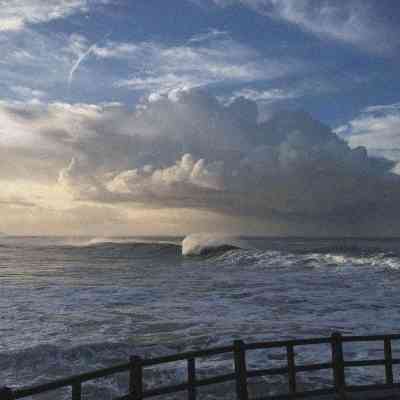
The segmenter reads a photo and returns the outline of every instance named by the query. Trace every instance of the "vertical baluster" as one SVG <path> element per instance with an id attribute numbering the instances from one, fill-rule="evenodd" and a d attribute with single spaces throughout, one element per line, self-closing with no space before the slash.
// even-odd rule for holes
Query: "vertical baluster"
<path id="1" fill-rule="evenodd" d="M 14 396 L 13 392 L 10 388 L 6 387 L 1 387 L 0 390 L 0 400 L 14 400 Z"/>
<path id="2" fill-rule="evenodd" d="M 132 356 L 130 359 L 130 364 L 131 364 L 130 368 L 129 383 L 129 392 L 132 396 L 132 400 L 141 400 L 143 396 L 143 369 L 142 358 L 138 356 Z"/>
<path id="3" fill-rule="evenodd" d="M 188 365 L 187 363 L 188 369 L 188 386 L 189 384 L 188 391 L 188 400 L 196 400 L 196 396 L 195 377 L 195 360 L 196 359 L 192 358 L 188 360 Z"/>
<path id="4" fill-rule="evenodd" d="M 338 395 L 339 399 L 345 399 L 345 382 L 344 361 L 343 354 L 342 337 L 340 333 L 336 332 L 331 335 L 332 355 L 333 372 L 335 389 Z"/>
<path id="5" fill-rule="evenodd" d="M 393 384 L 393 377 L 392 356 L 392 350 L 391 341 L 390 337 L 385 337 L 384 340 L 384 349 L 385 365 L 385 369 L 386 383 L 389 384 Z"/>
<path id="6" fill-rule="evenodd" d="M 236 391 L 238 400 L 248 400 L 247 378 L 247 374 L 245 354 L 245 346 L 243 341 L 239 340 L 234 340 L 234 360 L 235 364 L 236 384 Z"/>
<path id="7" fill-rule="evenodd" d="M 72 384 L 72 400 L 81 400 L 81 382 L 79 381 L 77 381 Z"/>
<path id="8" fill-rule="evenodd" d="M 289 393 L 296 393 L 296 379 L 295 358 L 294 347 L 292 344 L 288 344 L 290 345 L 287 345 L 287 357 L 288 371 L 288 375 Z"/>

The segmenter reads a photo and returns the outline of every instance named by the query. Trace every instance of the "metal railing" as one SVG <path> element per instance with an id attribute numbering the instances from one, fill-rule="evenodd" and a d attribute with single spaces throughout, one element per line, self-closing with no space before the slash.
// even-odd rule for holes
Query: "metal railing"
<path id="1" fill-rule="evenodd" d="M 82 400 L 82 386 L 85 382 L 123 372 L 129 372 L 129 389 L 126 395 L 115 398 L 115 400 L 136 400 L 185 391 L 189 400 L 197 400 L 197 388 L 230 381 L 235 381 L 236 387 L 236 396 L 238 400 L 249 400 L 248 385 L 248 378 L 265 376 L 286 375 L 288 379 L 288 393 L 260 398 L 256 400 L 278 400 L 311 397 L 317 395 L 335 394 L 337 399 L 345 399 L 346 393 L 369 390 L 371 391 L 387 389 L 400 391 L 400 383 L 394 380 L 393 365 L 400 364 L 400 359 L 392 358 L 392 341 L 400 339 L 400 334 L 392 335 L 358 336 L 343 336 L 339 333 L 334 333 L 329 337 L 308 339 L 246 343 L 240 340 L 234 341 L 233 346 L 218 347 L 205 350 L 186 352 L 167 356 L 148 359 L 143 359 L 138 356 L 132 356 L 129 362 L 111 367 L 77 375 L 31 387 L 25 388 L 10 389 L 6 388 L 0 389 L 0 400 L 12 400 L 19 399 L 66 387 L 72 387 L 72 400 Z M 179 361 L 187 361 L 187 382 L 159 387 L 148 389 L 144 388 L 143 370 L 146 368 Z M 246 361 L 246 353 L 256 349 L 284 348 L 286 352 L 286 365 L 282 367 L 262 369 L 248 369 Z M 234 369 L 231 373 L 202 378 L 196 377 L 196 360 L 226 353 L 232 353 L 234 364 Z M 356 342 L 383 342 L 384 359 L 345 361 L 343 351 L 343 343 Z M 385 383 L 381 384 L 359 385 L 346 385 L 346 368 L 366 366 L 385 366 Z M 306 391 L 299 391 L 297 383 L 297 373 L 303 371 L 333 370 L 333 386 L 328 388 Z M 332 355 L 328 362 L 303 365 L 296 364 L 295 348 L 299 346 L 320 345 L 329 343 Z"/>

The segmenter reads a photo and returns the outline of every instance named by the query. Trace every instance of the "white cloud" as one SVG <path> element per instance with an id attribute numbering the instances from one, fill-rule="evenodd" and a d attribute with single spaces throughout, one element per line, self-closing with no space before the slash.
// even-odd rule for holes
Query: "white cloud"
<path id="1" fill-rule="evenodd" d="M 22 29 L 24 25 L 23 20 L 23 19 L 16 17 L 11 16 L 7 18 L 2 18 L 0 21 L 0 32 L 3 31 L 13 31 Z"/>
<path id="2" fill-rule="evenodd" d="M 258 90 L 250 88 L 244 88 L 234 92 L 230 98 L 231 101 L 237 98 L 241 97 L 258 102 L 273 102 L 277 101 L 293 99 L 300 96 L 302 94 L 293 90 L 287 90 L 278 88 L 274 88 L 263 90 Z"/>
<path id="3" fill-rule="evenodd" d="M 362 110 L 361 114 L 346 124 L 339 127 L 335 130 L 337 134 L 345 138 L 352 147 L 361 146 L 365 146 L 372 155 L 385 157 L 400 164 L 400 102 L 395 104 L 370 106 Z M 399 168 L 397 165 L 396 172 L 399 172 Z"/>
<path id="4" fill-rule="evenodd" d="M 351 0 L 344 2 L 338 2 L 334 0 L 327 0 L 323 1 L 317 0 L 213 0 L 216 5 L 225 7 L 237 4 L 241 4 L 269 17 L 287 22 L 296 25 L 302 29 L 315 35 L 348 43 L 367 50 L 379 53 L 393 52 L 399 45 L 398 27 L 391 25 L 389 21 L 379 20 L 374 4 L 358 0 Z"/>
<path id="5" fill-rule="evenodd" d="M 96 45 L 97 44 L 92 44 L 87 50 L 81 54 L 79 56 L 75 63 L 73 65 L 69 73 L 68 81 L 69 85 L 71 85 L 75 71 L 79 68 L 79 65 L 83 62 L 85 58 L 89 56 L 91 52 L 95 49 Z"/>
<path id="6" fill-rule="evenodd" d="M 46 97 L 46 93 L 43 91 L 23 86 L 12 86 L 11 89 L 18 97 L 27 101 L 35 99 L 40 99 L 44 97 Z"/>
<path id="7" fill-rule="evenodd" d="M 68 50 L 69 39 L 62 35 L 44 35 L 29 29 L 24 29 L 23 31 L 9 33 L 2 37 L 0 34 L 0 53 L 2 56 L 0 74 L 0 84 L 8 88 L 15 93 L 14 87 L 23 87 L 44 92 L 50 91 L 55 85 L 66 82 L 70 68 L 76 56 Z"/>
<path id="8" fill-rule="evenodd" d="M 48 98 L 59 97 L 76 90 L 98 93 L 101 87 L 101 91 L 116 92 L 122 87 L 155 97 L 176 91 L 224 83 L 238 85 L 269 81 L 298 74 L 305 70 L 305 62 L 288 58 L 276 58 L 263 55 L 256 50 L 231 39 L 225 35 L 218 35 L 205 41 L 187 42 L 181 45 L 169 45 L 153 42 L 117 42 L 107 39 L 108 34 L 91 44 L 87 38 L 79 34 L 48 36 L 27 29 L 7 35 L 7 40 L 0 40 L 0 52 L 6 56 L 1 60 L 0 83 L 18 98 L 22 98 L 21 93 L 16 93 L 13 87 L 29 87 L 38 92 L 46 92 Z M 103 66 L 107 66 L 107 74 L 105 79 Z M 124 71 L 117 67 L 123 63 Z M 72 81 L 76 81 L 72 87 Z M 45 96 L 34 96 L 40 98 Z"/>
<path id="9" fill-rule="evenodd" d="M 116 87 L 127 87 L 137 90 L 155 91 L 160 93 L 164 93 L 174 88 L 181 87 L 191 88 L 221 82 L 252 82 L 262 80 L 270 80 L 285 76 L 303 69 L 302 63 L 289 59 L 283 60 L 267 59 L 250 47 L 241 44 L 230 39 L 217 39 L 206 45 L 199 45 L 165 46 L 160 44 L 147 42 L 133 44 L 108 42 L 104 47 L 97 46 L 93 52 L 98 56 L 104 58 L 118 58 L 123 57 L 134 60 L 134 70 L 131 77 L 127 79 L 122 79 L 116 82 Z"/>
<path id="10" fill-rule="evenodd" d="M 97 2 L 86 0 L 48 0 L 44 1 L 40 0 L 7 0 L 0 3 L 0 31 L 14 31 L 23 29 L 28 24 L 33 24 L 47 22 L 56 19 L 64 18 L 75 13 L 79 13 L 87 12 L 92 4 Z M 105 0 L 99 0 L 97 3 L 105 3 Z"/>
<path id="11" fill-rule="evenodd" d="M 157 169 L 150 165 L 146 165 L 138 169 L 124 171 L 115 176 L 111 181 L 107 183 L 107 188 L 113 193 L 135 196 L 139 199 L 147 196 L 166 197 L 176 196 L 178 188 L 182 189 L 186 188 L 193 191 L 197 188 L 219 190 L 223 190 L 223 183 L 222 174 L 223 164 L 219 162 L 206 163 L 204 159 L 195 160 L 192 155 L 187 153 L 182 156 L 175 164 L 175 165 Z"/>
<path id="12" fill-rule="evenodd" d="M 193 36 L 189 39 L 189 42 L 194 43 L 202 42 L 218 38 L 229 35 L 228 31 L 219 30 L 214 28 L 215 29 L 210 29 L 206 32 L 204 33 L 200 33 Z"/>

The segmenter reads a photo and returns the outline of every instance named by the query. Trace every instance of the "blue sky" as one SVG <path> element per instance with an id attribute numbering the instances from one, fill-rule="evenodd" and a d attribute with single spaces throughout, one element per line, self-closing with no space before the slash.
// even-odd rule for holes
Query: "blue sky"
<path id="1" fill-rule="evenodd" d="M 3 96 L 9 98 L 24 97 L 21 87 L 44 92 L 47 101 L 102 102 L 117 101 L 133 104 L 142 96 L 157 90 L 157 86 L 202 85 L 217 95 L 228 96 L 243 89 L 251 89 L 259 92 L 279 90 L 268 102 L 281 104 L 285 102 L 295 107 L 303 108 L 324 121 L 333 125 L 344 123 L 366 107 L 378 104 L 389 104 L 397 102 L 400 34 L 398 25 L 400 10 L 396 1 L 350 1 L 345 3 L 336 1 L 207 1 L 86 1 L 48 1 L 45 6 L 39 1 L 9 1 L 3 6 L 2 53 L 12 60 L 3 64 L 0 73 Z M 85 57 L 74 75 L 72 84 L 68 86 L 68 74 L 73 64 L 90 46 L 96 44 L 95 49 Z M 246 74 L 229 75 L 228 68 L 245 68 L 247 64 L 254 69 Z M 17 50 L 27 52 L 31 60 L 11 58 Z M 7 29 L 7 19 L 21 21 L 21 25 Z M 127 84 L 134 79 L 148 79 L 141 85 Z M 193 58 L 186 61 L 179 58 L 186 50 Z M 157 52 L 161 49 L 169 53 L 160 58 Z M 145 45 L 154 46 L 153 53 L 144 49 Z M 158 76 L 159 80 L 152 84 L 150 77 Z M 108 54 L 101 54 L 102 49 L 109 50 Z M 197 61 L 208 65 L 196 65 Z M 163 64 L 171 64 L 164 69 Z"/>
<path id="2" fill-rule="evenodd" d="M 176 104 L 196 105 L 196 114 L 205 117 L 197 133 L 205 129 L 206 119 L 213 115 L 212 106 L 223 114 L 235 102 L 234 112 L 240 114 L 242 103 L 245 115 L 256 103 L 259 123 L 282 111 L 303 111 L 332 128 L 350 149 L 365 148 L 369 157 L 383 157 L 393 163 L 385 173 L 397 174 L 400 157 L 400 108 L 398 72 L 400 65 L 400 7 L 397 0 L 350 0 L 345 2 L 330 0 L 71 0 L 9 0 L 0 3 L 0 89 L 0 148 L 3 153 L 2 178 L 8 188 L 0 202 L 4 207 L 35 208 L 30 215 L 43 214 L 50 203 L 58 212 L 56 220 L 48 221 L 49 229 L 41 227 L 40 231 L 59 232 L 65 220 L 58 214 L 80 208 L 95 210 L 106 207 L 119 215 L 139 215 L 138 204 L 147 200 L 146 196 L 122 201 L 110 195 L 116 183 L 103 183 L 103 174 L 116 175 L 146 167 L 143 156 L 107 155 L 111 148 L 121 148 L 120 140 L 131 142 L 145 131 L 163 130 L 169 124 L 167 109 L 172 108 L 175 130 L 185 129 Z M 148 162 L 152 167 L 168 169 L 175 161 L 183 169 L 201 159 L 205 162 L 229 164 L 225 153 L 221 159 L 207 151 L 195 153 L 193 141 L 186 138 L 179 146 L 190 151 L 192 161 L 173 151 Z M 167 196 L 164 209 L 187 209 L 230 214 L 218 207 L 209 207 L 195 201 L 186 207 Z M 53 185 L 83 185 L 98 196 L 90 198 L 74 193 L 67 201 Z M 243 153 L 239 162 L 250 159 L 247 139 L 240 140 L 224 139 L 231 149 L 238 147 Z M 284 224 L 276 215 L 285 214 L 289 210 L 277 210 L 272 204 L 270 225 L 279 233 Z M 108 165 L 91 165 L 93 148 L 101 148 Z M 198 180 L 189 184 L 218 189 L 220 181 Z M 2 228 L 18 233 L 18 215 Z M 179 232 L 172 219 L 161 232 Z M 310 124 L 297 114 L 300 133 Z M 113 233 L 130 233 L 132 226 L 124 225 Z M 33 184 L 29 196 L 21 187 L 29 182 Z M 155 139 L 150 150 L 141 151 L 146 154 L 161 146 Z M 305 206 L 293 211 L 305 218 Z M 192 98 L 190 93 L 202 93 L 205 99 Z M 31 229 L 36 229 L 39 217 L 33 217 Z M 100 180 L 107 189 L 106 193 L 96 186 Z M 120 157 L 135 161 L 118 164 Z M 154 214 L 161 204 L 156 205 L 146 215 Z M 103 225 L 94 213 L 93 224 Z M 96 171 L 94 176 L 88 177 L 87 169 Z M 156 129 L 153 121 L 164 118 Z M 167 132 L 165 141 L 176 138 Z M 225 120 L 222 130 L 231 127 Z M 239 230 L 242 225 L 228 222 Z M 146 116 L 134 117 L 141 110 Z M 332 231 L 342 232 L 335 224 Z M 95 137 L 96 145 L 88 144 Z M 46 167 L 55 173 L 45 173 Z"/>

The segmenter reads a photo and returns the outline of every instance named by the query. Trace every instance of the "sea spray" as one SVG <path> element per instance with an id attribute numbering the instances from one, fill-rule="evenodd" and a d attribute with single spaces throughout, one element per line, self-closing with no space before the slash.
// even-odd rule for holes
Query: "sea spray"
<path id="1" fill-rule="evenodd" d="M 254 248 L 249 243 L 237 237 L 214 233 L 199 233 L 188 235 L 182 242 L 182 255 L 187 256 L 198 256 L 233 249 L 249 249 Z"/>

